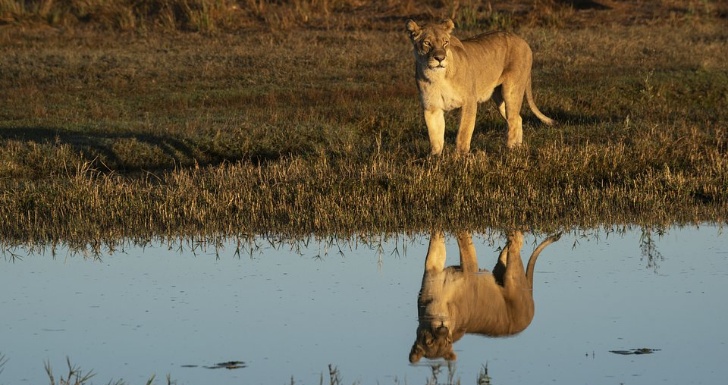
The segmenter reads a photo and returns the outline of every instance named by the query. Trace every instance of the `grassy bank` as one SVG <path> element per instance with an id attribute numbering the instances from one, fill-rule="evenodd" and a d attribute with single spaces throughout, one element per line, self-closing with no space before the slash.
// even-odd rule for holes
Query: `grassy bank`
<path id="1" fill-rule="evenodd" d="M 458 8 L 455 15 L 467 35 L 499 25 L 516 31 L 530 42 L 535 53 L 534 88 L 536 101 L 543 112 L 559 121 L 557 127 L 544 127 L 524 109 L 525 147 L 509 153 L 504 147 L 505 124 L 490 103 L 481 104 L 470 157 L 453 157 L 457 113 L 449 114 L 444 157 L 428 158 L 429 144 L 416 97 L 411 48 L 402 27 L 405 18 L 449 14 L 447 4 L 429 4 L 424 12 L 409 3 L 371 4 L 367 25 L 356 29 L 366 11 L 341 2 L 328 15 L 332 28 L 314 28 L 315 21 L 275 25 L 262 16 L 244 16 L 236 24 L 201 33 L 176 22 L 166 27 L 145 11 L 134 28 L 116 28 L 97 18 L 82 18 L 67 10 L 49 20 L 28 7 L 9 16 L 4 1 L 0 41 L 0 230 L 8 244 L 162 235 L 335 234 L 421 231 L 437 225 L 447 229 L 527 226 L 541 231 L 628 223 L 661 224 L 725 221 L 728 210 L 728 64 L 728 34 L 721 2 L 663 2 L 645 10 L 636 2 L 615 2 L 613 9 L 580 8 L 581 2 L 554 2 L 514 2 L 503 8 L 476 7 L 475 17 Z M 278 7 L 267 16 L 295 8 L 293 2 L 254 2 Z M 250 4 L 215 2 L 250 12 Z M 311 21 L 326 17 L 326 10 L 313 8 Z M 636 14 L 620 8 L 632 4 Z"/>

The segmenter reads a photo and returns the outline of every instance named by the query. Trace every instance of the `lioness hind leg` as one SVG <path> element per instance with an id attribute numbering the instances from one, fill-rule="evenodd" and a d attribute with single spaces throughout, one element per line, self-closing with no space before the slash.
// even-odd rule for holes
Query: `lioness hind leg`
<path id="1" fill-rule="evenodd" d="M 522 118 L 519 116 L 509 119 L 508 126 L 507 148 L 513 148 L 521 145 L 523 141 Z"/>
<path id="2" fill-rule="evenodd" d="M 508 234 L 508 241 L 505 250 L 507 253 L 506 259 L 507 257 L 506 267 L 503 279 L 504 287 L 519 288 L 526 279 L 525 271 L 521 257 L 520 251 L 523 245 L 523 234 L 519 231 L 514 231 Z"/>
<path id="3" fill-rule="evenodd" d="M 525 91 L 525 83 L 523 82 L 515 81 L 510 83 L 502 85 L 502 96 L 504 100 L 505 108 L 505 117 L 508 123 L 507 144 L 507 148 L 512 148 L 522 144 L 523 139 L 522 120 L 520 113 Z"/>
<path id="4" fill-rule="evenodd" d="M 498 285 L 503 286 L 503 280 L 505 272 L 507 266 L 507 262 L 508 248 L 504 247 L 500 253 L 498 260 L 493 268 L 492 273 Z"/>
<path id="5" fill-rule="evenodd" d="M 508 307 L 509 326 L 509 330 L 508 334 L 514 334 L 520 332 L 528 326 L 533 318 L 534 312 L 534 304 L 532 292 L 532 288 L 525 273 L 520 251 L 523 245 L 523 234 L 519 231 L 513 231 L 508 234 L 507 250 L 507 266 L 503 280 L 503 294 Z"/>
<path id="6" fill-rule="evenodd" d="M 505 103 L 504 99 L 502 95 L 501 86 L 499 86 L 495 88 L 491 98 L 494 102 L 500 113 L 503 118 L 507 121 L 507 119 Z"/>
<path id="7" fill-rule="evenodd" d="M 460 265 L 463 272 L 468 273 L 476 273 L 479 271 L 476 252 L 472 239 L 472 235 L 468 232 L 461 232 L 457 234 L 457 241 L 460 253 Z"/>

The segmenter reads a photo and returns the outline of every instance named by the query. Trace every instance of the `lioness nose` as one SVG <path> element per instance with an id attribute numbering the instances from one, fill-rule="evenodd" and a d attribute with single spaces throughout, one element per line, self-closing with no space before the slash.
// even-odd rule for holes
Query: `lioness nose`
<path id="1" fill-rule="evenodd" d="M 444 61 L 446 56 L 444 52 L 438 52 L 434 53 L 433 57 L 437 60 L 441 62 Z"/>

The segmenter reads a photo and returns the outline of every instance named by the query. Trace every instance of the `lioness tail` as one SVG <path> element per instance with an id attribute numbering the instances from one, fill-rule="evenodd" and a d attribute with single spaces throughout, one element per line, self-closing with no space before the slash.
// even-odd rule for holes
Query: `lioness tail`
<path id="1" fill-rule="evenodd" d="M 562 233 L 559 233 L 551 236 L 539 244 L 533 252 L 529 259 L 527 266 L 526 274 L 530 287 L 533 288 L 533 275 L 535 267 L 536 261 L 541 251 L 550 244 L 559 240 Z"/>
<path id="2" fill-rule="evenodd" d="M 526 91 L 526 95 L 527 101 L 531 110 L 538 118 L 542 122 L 547 125 L 551 126 L 557 123 L 552 119 L 543 114 L 538 108 L 534 101 L 532 91 L 531 80 L 530 76 L 527 83 Z"/>

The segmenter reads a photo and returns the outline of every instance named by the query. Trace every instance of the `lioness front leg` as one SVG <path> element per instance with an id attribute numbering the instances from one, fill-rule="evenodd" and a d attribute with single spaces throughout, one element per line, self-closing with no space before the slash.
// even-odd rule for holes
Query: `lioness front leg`
<path id="1" fill-rule="evenodd" d="M 444 145 L 445 124 L 444 111 L 441 109 L 426 110 L 424 112 L 425 121 L 428 131 L 429 138 L 431 146 L 431 155 L 438 155 L 442 152 Z"/>
<path id="2" fill-rule="evenodd" d="M 445 266 L 446 256 L 445 237 L 443 231 L 432 231 L 425 263 L 425 271 L 429 273 L 441 272 Z"/>
<path id="3" fill-rule="evenodd" d="M 462 105 L 460 124 L 456 140 L 456 149 L 461 154 L 465 154 L 469 153 L 472 136 L 475 126 L 477 110 L 477 102 L 468 102 Z"/>

